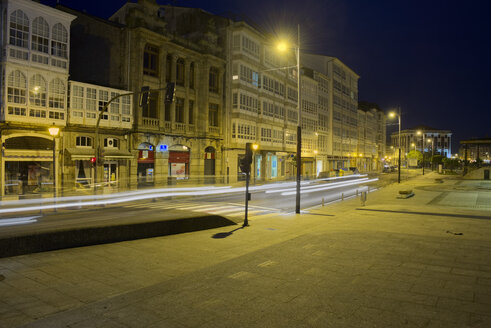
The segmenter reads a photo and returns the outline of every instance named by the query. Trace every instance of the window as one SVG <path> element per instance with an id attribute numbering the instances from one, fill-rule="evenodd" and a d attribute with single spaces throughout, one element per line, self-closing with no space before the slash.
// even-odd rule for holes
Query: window
<path id="1" fill-rule="evenodd" d="M 189 100 L 188 106 L 188 114 L 189 112 L 188 119 L 188 123 L 190 124 L 194 124 L 194 102 L 193 100 Z"/>
<path id="2" fill-rule="evenodd" d="M 70 107 L 73 109 L 83 109 L 83 104 L 84 88 L 80 86 L 76 86 L 72 85 L 71 89 L 70 100 Z"/>
<path id="3" fill-rule="evenodd" d="M 9 106 L 8 109 L 8 114 L 11 115 L 26 116 L 26 108 L 22 108 Z"/>
<path id="4" fill-rule="evenodd" d="M 96 110 L 97 90 L 94 88 L 87 88 L 86 91 L 86 97 L 87 95 L 86 104 L 86 109 L 92 111 L 96 111 Z M 86 116 L 89 117 L 91 116 Z"/>
<path id="5" fill-rule="evenodd" d="M 121 114 L 124 115 L 131 115 L 131 100 L 130 96 L 124 96 L 122 97 L 122 101 Z"/>
<path id="6" fill-rule="evenodd" d="M 142 112 L 142 116 L 144 117 L 153 118 L 157 118 L 158 98 L 156 97 L 149 97 L 149 101 L 147 105 L 143 107 Z"/>
<path id="7" fill-rule="evenodd" d="M 59 79 L 57 78 L 52 80 L 49 84 L 49 107 L 58 109 L 62 109 L 64 108 L 64 104 L 65 88 L 63 82 Z"/>
<path id="8" fill-rule="evenodd" d="M 53 27 L 51 47 L 51 55 L 63 58 L 68 58 L 67 52 L 68 44 L 68 34 L 66 28 L 60 23 L 56 23 Z"/>
<path id="9" fill-rule="evenodd" d="M 32 40 L 31 44 L 32 50 L 41 52 L 49 54 L 49 26 L 45 20 L 41 16 L 34 19 L 32 26 Z"/>
<path id="10" fill-rule="evenodd" d="M 120 98 L 117 98 L 113 100 L 110 105 L 110 113 L 115 114 L 119 114 Z M 117 96 L 119 96 L 119 93 L 117 93 L 111 92 L 111 99 Z"/>
<path id="11" fill-rule="evenodd" d="M 119 140 L 115 138 L 105 138 L 104 141 L 104 147 L 107 148 L 118 148 L 118 146 Z"/>
<path id="12" fill-rule="evenodd" d="M 109 100 L 109 92 L 104 90 L 99 90 L 99 94 L 98 109 L 99 111 L 103 111 L 105 107 Z"/>
<path id="13" fill-rule="evenodd" d="M 79 147 L 92 147 L 92 139 L 91 137 L 83 136 L 77 136 L 76 139 L 76 146 Z"/>
<path id="14" fill-rule="evenodd" d="M 214 104 L 210 103 L 209 106 L 209 126 L 216 127 L 218 127 L 218 108 L 219 108 L 218 104 Z"/>
<path id="15" fill-rule="evenodd" d="M 189 82 L 189 88 L 194 89 L 195 72 L 194 62 L 190 64 Z"/>
<path id="16" fill-rule="evenodd" d="M 185 65 L 184 60 L 180 58 L 180 59 L 177 60 L 176 65 L 176 84 L 182 86 L 184 86 L 184 75 Z"/>
<path id="17" fill-rule="evenodd" d="M 34 109 L 30 109 L 29 114 L 30 117 L 33 117 L 46 118 L 46 111 L 44 110 Z"/>
<path id="18" fill-rule="evenodd" d="M 218 69 L 214 67 L 211 67 L 209 73 L 209 91 L 211 92 L 218 93 L 218 89 L 219 83 L 218 79 L 219 79 L 218 73 Z"/>
<path id="19" fill-rule="evenodd" d="M 57 112 L 51 111 L 49 113 L 49 118 L 51 119 L 55 119 L 64 120 L 64 113 Z"/>
<path id="20" fill-rule="evenodd" d="M 182 98 L 176 98 L 175 111 L 175 121 L 178 123 L 184 123 L 184 99 Z"/>
<path id="21" fill-rule="evenodd" d="M 158 76 L 158 61 L 159 51 L 158 47 L 152 45 L 147 44 L 145 47 L 143 55 L 143 74 L 146 75 L 154 76 Z"/>
<path id="22" fill-rule="evenodd" d="M 166 58 L 166 80 L 167 82 L 171 82 L 172 70 L 172 56 L 170 55 L 169 54 Z"/>
<path id="23" fill-rule="evenodd" d="M 164 110 L 164 120 L 169 122 L 170 120 L 171 122 L 171 107 L 169 103 L 165 103 Z"/>
<path id="24" fill-rule="evenodd" d="M 44 78 L 39 74 L 36 74 L 30 79 L 29 84 L 30 87 L 29 92 L 29 101 L 31 105 L 40 106 L 46 107 L 46 82 Z"/>
<path id="25" fill-rule="evenodd" d="M 24 12 L 20 10 L 15 10 L 10 16 L 10 31 L 9 29 L 10 36 L 9 43 L 12 45 L 25 48 L 28 48 L 29 30 L 29 21 L 28 17 L 24 13 Z"/>
<path id="26" fill-rule="evenodd" d="M 8 91 L 7 89 L 8 98 L 7 100 L 9 103 L 26 104 L 26 79 L 23 73 L 17 70 L 10 73 L 8 79 Z"/>

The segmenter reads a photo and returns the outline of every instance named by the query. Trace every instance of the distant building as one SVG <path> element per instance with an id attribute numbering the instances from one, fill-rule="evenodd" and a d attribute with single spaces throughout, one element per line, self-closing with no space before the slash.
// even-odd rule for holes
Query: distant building
<path id="1" fill-rule="evenodd" d="M 406 154 L 412 150 L 422 151 L 431 153 L 433 155 L 441 155 L 445 157 L 450 158 L 452 154 L 451 151 L 451 138 L 452 134 L 450 130 L 445 130 L 437 129 L 425 126 L 418 126 L 413 128 L 401 130 L 401 158 L 404 158 Z M 393 158 L 397 158 L 399 145 L 398 143 L 399 139 L 399 135 L 398 131 L 391 134 L 391 148 L 389 153 Z"/>
<path id="2" fill-rule="evenodd" d="M 460 141 L 459 157 L 465 160 L 472 162 L 480 160 L 487 164 L 491 163 L 491 138 L 476 138 L 474 139 L 464 140 Z"/>

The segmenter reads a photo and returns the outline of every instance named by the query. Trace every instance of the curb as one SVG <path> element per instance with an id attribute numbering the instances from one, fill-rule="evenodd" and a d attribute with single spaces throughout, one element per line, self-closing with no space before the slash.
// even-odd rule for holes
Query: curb
<path id="1" fill-rule="evenodd" d="M 30 234 L 0 239 L 0 258 L 54 250 L 118 242 L 176 234 L 236 225 L 236 223 L 224 217 L 216 215 L 207 215 L 188 218 L 124 224 L 99 227 L 89 227 L 74 229 Z"/>

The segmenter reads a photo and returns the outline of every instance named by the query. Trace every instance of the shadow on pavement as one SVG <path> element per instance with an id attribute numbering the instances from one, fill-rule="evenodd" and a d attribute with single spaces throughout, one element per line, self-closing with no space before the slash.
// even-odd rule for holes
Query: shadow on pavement
<path id="1" fill-rule="evenodd" d="M 405 211 L 389 210 L 377 209 L 357 208 L 357 210 L 367 211 L 382 212 L 394 213 L 409 214 L 421 215 L 440 216 L 450 217 L 463 218 L 480 219 L 491 220 L 491 216 L 476 215 L 462 214 L 440 213 L 428 212 L 423 212 Z"/>
<path id="2" fill-rule="evenodd" d="M 236 231 L 242 229 L 246 227 L 242 226 L 240 227 L 228 232 L 223 232 L 214 234 L 212 237 L 212 238 L 217 239 L 221 239 L 226 238 L 231 235 Z"/>

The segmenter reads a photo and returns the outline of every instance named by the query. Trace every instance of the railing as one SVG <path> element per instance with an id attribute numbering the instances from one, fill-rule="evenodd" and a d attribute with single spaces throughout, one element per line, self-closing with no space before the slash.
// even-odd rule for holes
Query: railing
<path id="1" fill-rule="evenodd" d="M 215 127 L 212 126 L 208 127 L 209 134 L 210 133 L 214 134 L 218 134 L 220 133 L 220 129 L 219 127 Z"/>
<path id="2" fill-rule="evenodd" d="M 164 129 L 167 131 L 171 131 L 172 127 L 172 123 L 167 121 L 165 122 L 164 123 Z"/>
<path id="3" fill-rule="evenodd" d="M 186 130 L 186 124 L 182 123 L 174 123 L 173 133 L 174 132 L 183 132 L 183 134 Z"/>
<path id="4" fill-rule="evenodd" d="M 142 120 L 142 122 L 143 126 L 148 127 L 158 128 L 159 126 L 159 119 L 152 118 L 148 118 L 144 117 Z"/>

